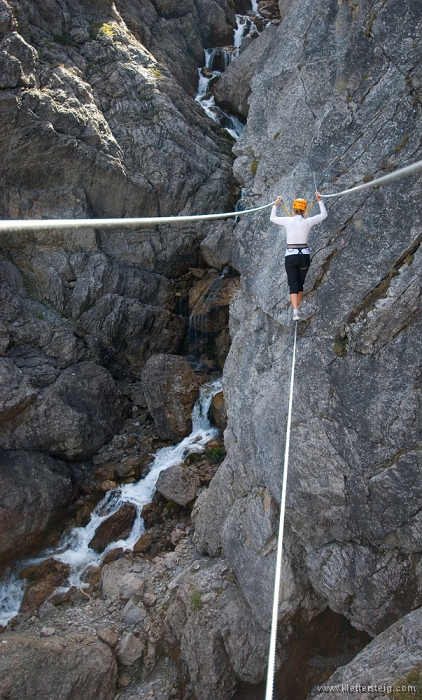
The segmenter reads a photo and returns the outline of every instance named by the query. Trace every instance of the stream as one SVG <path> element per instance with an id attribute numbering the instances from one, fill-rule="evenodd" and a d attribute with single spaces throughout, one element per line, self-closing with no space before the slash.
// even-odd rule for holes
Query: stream
<path id="1" fill-rule="evenodd" d="M 101 564 L 107 553 L 118 547 L 131 551 L 144 530 L 144 522 L 141 514 L 143 506 L 151 502 L 159 474 L 171 466 L 183 463 L 189 454 L 202 452 L 209 441 L 219 435 L 219 429 L 211 425 L 208 415 L 212 399 L 221 389 L 221 378 L 201 385 L 200 394 L 192 413 L 192 433 L 176 445 L 163 448 L 157 451 L 146 475 L 136 483 L 125 484 L 108 492 L 92 512 L 89 523 L 84 527 L 78 527 L 65 535 L 57 548 L 45 550 L 40 557 L 21 561 L 17 563 L 14 571 L 9 571 L 4 579 L 0 583 L 0 625 L 5 626 L 7 622 L 18 614 L 26 586 L 26 581 L 20 579 L 20 573 L 27 567 L 41 562 L 51 557 L 70 566 L 71 570 L 68 581 L 68 587 L 58 590 L 68 590 L 70 586 L 85 587 L 89 585 L 82 582 L 82 576 L 87 567 Z M 127 539 L 110 543 L 100 555 L 88 547 L 97 528 L 103 521 L 118 511 L 124 503 L 131 503 L 137 508 L 137 515 L 134 525 Z"/>
<path id="2" fill-rule="evenodd" d="M 226 113 L 216 104 L 211 88 L 214 82 L 219 79 L 230 63 L 239 55 L 240 47 L 245 39 L 258 36 L 260 32 L 250 15 L 244 15 L 236 14 L 236 27 L 233 31 L 233 45 L 229 47 L 219 47 L 204 49 L 204 67 L 198 69 L 199 81 L 195 100 L 200 103 L 207 115 L 212 119 L 217 122 L 237 141 L 245 125 L 234 116 Z M 257 0 L 251 0 L 251 14 L 261 18 L 259 13 Z"/>

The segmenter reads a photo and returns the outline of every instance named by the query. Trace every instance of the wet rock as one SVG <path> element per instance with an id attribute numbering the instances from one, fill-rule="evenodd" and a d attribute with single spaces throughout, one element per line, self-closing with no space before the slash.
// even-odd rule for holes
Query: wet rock
<path id="1" fill-rule="evenodd" d="M 25 612 L 37 608 L 60 586 L 66 583 L 70 570 L 70 566 L 51 558 L 50 558 L 38 564 L 28 567 L 21 573 L 21 578 L 30 580 L 25 592 L 21 606 L 21 612 Z"/>
<path id="2" fill-rule="evenodd" d="M 227 426 L 227 414 L 225 405 L 223 392 L 218 392 L 213 398 L 211 403 L 210 410 L 213 419 L 222 432 Z"/>
<path id="3" fill-rule="evenodd" d="M 193 327 L 202 333 L 217 333 L 227 327 L 229 314 L 229 304 L 240 287 L 240 280 L 236 277 L 227 277 L 221 276 L 212 281 L 207 290 L 206 294 L 201 297 L 193 307 L 190 322 Z"/>
<path id="4" fill-rule="evenodd" d="M 251 82 L 259 63 L 275 36 L 276 32 L 276 27 L 269 27 L 264 31 L 245 48 L 234 61 L 230 63 L 220 79 L 213 85 L 212 90 L 218 103 L 222 104 L 234 114 L 238 115 L 242 118 L 247 118 L 249 110 L 249 104 L 248 99 L 251 92 Z"/>
<path id="5" fill-rule="evenodd" d="M 173 501 L 178 504 L 184 506 L 191 502 L 195 497 L 200 485 L 199 479 L 193 470 L 179 465 L 175 465 L 161 472 L 158 478 L 156 486 L 156 490 L 168 500 Z"/>
<path id="6" fill-rule="evenodd" d="M 97 529 L 93 538 L 89 543 L 90 548 L 97 552 L 103 552 L 106 547 L 112 542 L 121 539 L 126 539 L 131 532 L 136 516 L 136 507 L 129 503 L 124 503 L 118 511 L 101 523 Z"/>
<path id="7" fill-rule="evenodd" d="M 116 657 L 119 664 L 123 666 L 130 666 L 142 656 L 145 646 L 138 638 L 131 633 L 124 632 L 121 639 L 119 641 L 116 646 Z"/>
<path id="8" fill-rule="evenodd" d="M 192 408 L 199 394 L 199 387 L 197 377 L 185 358 L 179 356 L 158 354 L 152 357 L 147 362 L 142 373 L 142 383 L 149 410 L 154 419 L 160 437 L 177 442 L 190 433 L 192 425 L 191 416 Z"/>
<path id="9" fill-rule="evenodd" d="M 33 696 L 48 697 L 53 687 L 55 700 L 79 700 L 81 686 L 90 697 L 95 697 L 99 700 L 113 700 L 115 693 L 115 686 L 117 678 L 117 667 L 111 651 L 105 644 L 95 642 L 87 646 L 67 640 L 66 646 L 62 646 L 56 637 L 37 638 L 16 633 L 2 635 L 2 665 L 0 671 L 0 687 L 7 689 L 7 696 L 11 700 L 20 700 Z"/>
<path id="10" fill-rule="evenodd" d="M 49 528 L 63 515 L 63 511 L 70 502 L 74 494 L 70 470 L 66 464 L 40 452 L 28 452 L 19 450 L 7 452 L 0 450 L 0 559 L 5 562 L 12 557 L 21 556 L 40 546 Z"/>

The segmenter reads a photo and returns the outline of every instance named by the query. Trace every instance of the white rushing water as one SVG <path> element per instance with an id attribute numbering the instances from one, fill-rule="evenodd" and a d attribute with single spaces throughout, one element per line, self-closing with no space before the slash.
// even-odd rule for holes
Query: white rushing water
<path id="1" fill-rule="evenodd" d="M 211 91 L 212 83 L 220 77 L 231 61 L 237 57 L 242 43 L 247 37 L 256 37 L 259 33 L 257 28 L 252 19 L 247 15 L 236 15 L 236 27 L 233 32 L 233 48 L 218 47 L 204 50 L 204 68 L 198 69 L 199 80 L 197 93 L 195 100 L 200 103 L 207 115 L 212 119 L 217 122 L 237 140 L 241 134 L 244 126 L 235 116 L 227 114 L 216 104 L 214 96 Z M 251 0 L 252 11 L 259 17 L 257 1 Z"/>
<path id="2" fill-rule="evenodd" d="M 194 407 L 192 415 L 192 432 L 177 445 L 163 448 L 156 453 L 146 476 L 136 483 L 127 484 L 108 492 L 92 513 L 89 523 L 84 527 L 77 527 L 70 534 L 66 535 L 56 550 L 48 550 L 42 557 L 21 562 L 16 573 L 8 572 L 7 576 L 0 584 L 0 624 L 4 625 L 18 613 L 25 590 L 25 582 L 19 579 L 19 572 L 29 565 L 41 562 L 50 557 L 70 565 L 71 571 L 68 582 L 68 586 L 85 586 L 81 581 L 82 573 L 91 565 L 99 565 L 108 552 L 118 547 L 131 551 L 136 542 L 144 531 L 144 524 L 141 514 L 143 506 L 151 502 L 160 472 L 174 465 L 182 463 L 189 454 L 202 452 L 209 441 L 219 434 L 219 429 L 211 426 L 208 416 L 210 406 L 213 396 L 221 390 L 221 378 L 202 385 L 199 398 Z M 120 540 L 109 544 L 102 554 L 98 554 L 89 548 L 89 544 L 101 522 L 119 510 L 124 503 L 131 503 L 137 508 L 137 517 L 127 540 Z"/>

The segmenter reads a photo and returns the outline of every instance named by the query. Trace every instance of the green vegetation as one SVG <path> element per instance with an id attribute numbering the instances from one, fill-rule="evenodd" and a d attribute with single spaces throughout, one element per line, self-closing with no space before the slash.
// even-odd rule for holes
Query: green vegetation
<path id="1" fill-rule="evenodd" d="M 74 42 L 73 42 L 69 34 L 54 34 L 53 37 L 54 41 L 59 44 L 66 47 L 74 47 L 78 45 Z"/>
<path id="2" fill-rule="evenodd" d="M 191 604 L 194 610 L 198 611 L 202 609 L 202 597 L 200 591 L 196 590 L 192 592 L 191 599 Z"/>
<path id="3" fill-rule="evenodd" d="M 250 167 L 250 171 L 253 176 L 255 176 L 258 168 L 259 162 L 259 160 L 253 160 L 251 163 Z"/>
<path id="4" fill-rule="evenodd" d="M 112 24 L 110 23 L 104 23 L 100 26 L 98 34 L 102 34 L 109 37 L 114 38 L 115 34 L 115 31 Z"/>
<path id="5" fill-rule="evenodd" d="M 163 71 L 156 67 L 149 67 L 148 70 L 154 77 L 158 79 L 162 77 L 163 77 Z"/>
<path id="6" fill-rule="evenodd" d="M 400 690 L 394 690 L 387 694 L 396 700 L 422 700 L 422 680 L 420 667 L 417 663 L 405 678 L 398 678 L 394 683 L 395 688 L 400 688 Z M 412 688 L 417 688 L 415 693 Z"/>
<path id="7" fill-rule="evenodd" d="M 224 447 L 222 446 L 220 447 L 213 447 L 206 451 L 206 455 L 208 460 L 212 463 L 216 463 L 222 460 L 223 460 L 226 455 L 226 451 Z"/>
<path id="8" fill-rule="evenodd" d="M 274 134 L 273 139 L 275 140 L 277 139 L 281 132 L 279 131 L 278 131 Z"/>
<path id="9" fill-rule="evenodd" d="M 366 183 L 371 182 L 374 178 L 375 177 L 371 174 L 365 174 L 362 179 L 364 183 Z"/>
<path id="10" fill-rule="evenodd" d="M 37 316 L 38 319 L 43 320 L 44 320 L 44 314 L 42 313 L 38 313 Z"/>
<path id="11" fill-rule="evenodd" d="M 347 336 L 343 337 L 345 338 L 338 339 L 334 344 L 334 348 L 333 346 L 334 351 L 337 356 L 343 357 L 346 355 L 347 351 L 347 346 L 349 342 L 349 340 Z"/>

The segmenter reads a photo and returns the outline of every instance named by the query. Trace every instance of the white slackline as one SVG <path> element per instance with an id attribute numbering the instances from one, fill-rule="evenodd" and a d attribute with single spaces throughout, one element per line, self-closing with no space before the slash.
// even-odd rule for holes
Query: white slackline
<path id="1" fill-rule="evenodd" d="M 395 171 L 387 175 L 355 187 L 337 193 L 329 194 L 321 194 L 321 197 L 326 198 L 339 197 L 343 195 L 360 191 L 370 188 L 380 186 L 409 175 L 422 171 L 422 160 L 421 160 L 410 165 Z"/>
<path id="2" fill-rule="evenodd" d="M 297 320 L 295 326 L 292 365 L 291 371 L 290 390 L 287 425 L 283 475 L 282 491 L 280 509 L 280 515 L 277 552 L 273 604 L 271 630 L 269 654 L 267 674 L 267 682 L 265 700 L 272 700 L 273 693 L 277 634 L 278 612 L 279 599 L 281 576 L 283 540 L 285 515 L 285 507 L 287 488 L 287 483 L 291 421 L 293 397 L 295 362 L 297 330 Z"/>
<path id="3" fill-rule="evenodd" d="M 32 220 L 6 220 L 0 221 L 0 233 L 17 233 L 26 231 L 77 230 L 89 228 L 102 229 L 130 228 L 135 229 L 160 225 L 179 223 L 187 223 L 195 221 L 221 219 L 240 216 L 262 210 L 274 205 L 272 203 L 242 211 L 201 215 L 130 218 L 84 219 Z M 324 198 L 338 197 L 370 188 L 380 186 L 422 170 L 422 160 L 370 182 L 337 193 L 320 195 Z"/>
<path id="4" fill-rule="evenodd" d="M 6 220 L 0 221 L 0 233 L 16 233 L 26 231 L 72 230 L 92 228 L 99 229 L 108 229 L 125 228 L 138 229 L 142 227 L 149 227 L 160 225 L 179 223 L 186 223 L 195 221 L 206 220 L 221 219 L 240 216 L 254 212 L 273 206 L 273 202 L 265 205 L 250 209 L 235 212 L 200 215 L 174 216 L 139 218 L 122 218 L 88 219 L 28 220 Z"/>

